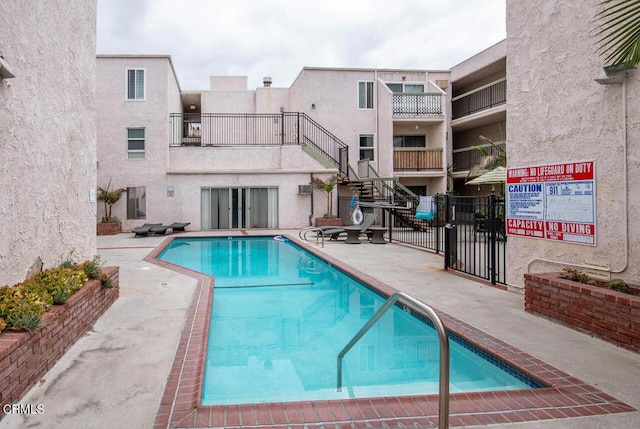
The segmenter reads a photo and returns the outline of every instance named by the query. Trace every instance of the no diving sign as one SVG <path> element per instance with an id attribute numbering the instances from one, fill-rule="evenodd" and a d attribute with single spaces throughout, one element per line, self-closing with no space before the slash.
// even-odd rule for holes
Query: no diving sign
<path id="1" fill-rule="evenodd" d="M 595 161 L 580 161 L 565 163 L 513 168 L 507 169 L 506 196 L 507 206 L 506 218 L 507 234 L 595 246 L 596 229 L 595 218 L 596 209 L 595 174 Z"/>

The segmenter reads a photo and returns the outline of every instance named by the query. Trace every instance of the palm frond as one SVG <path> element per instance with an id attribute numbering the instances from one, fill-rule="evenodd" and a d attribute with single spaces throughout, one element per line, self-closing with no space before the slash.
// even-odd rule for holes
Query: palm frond
<path id="1" fill-rule="evenodd" d="M 640 0 L 604 0 L 599 4 L 602 8 L 595 16 L 598 26 L 595 35 L 599 37 L 597 41 L 599 54 L 605 57 L 605 62 L 615 66 L 634 67 L 640 63 Z"/>

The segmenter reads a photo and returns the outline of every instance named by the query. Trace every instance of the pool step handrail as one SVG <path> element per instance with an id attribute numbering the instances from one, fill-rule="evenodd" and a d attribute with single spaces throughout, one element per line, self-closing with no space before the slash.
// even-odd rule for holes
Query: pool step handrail
<path id="1" fill-rule="evenodd" d="M 305 236 L 310 232 L 316 232 L 316 245 L 318 244 L 318 240 L 321 239 L 321 247 L 324 248 L 324 236 L 323 231 L 319 228 L 311 226 L 309 227 L 303 228 L 303 229 L 299 231 L 299 235 L 300 239 L 306 241 L 310 242 L 310 240 Z"/>
<path id="2" fill-rule="evenodd" d="M 444 325 L 439 317 L 436 313 L 430 306 L 403 292 L 396 292 L 390 296 L 383 305 L 337 355 L 337 390 L 341 392 L 342 386 L 342 360 L 344 356 L 379 319 L 383 316 L 385 312 L 401 299 L 414 305 L 425 312 L 435 327 L 438 333 L 440 346 L 439 400 L 439 429 L 448 429 L 449 425 L 449 394 L 450 360 L 449 342 Z"/>

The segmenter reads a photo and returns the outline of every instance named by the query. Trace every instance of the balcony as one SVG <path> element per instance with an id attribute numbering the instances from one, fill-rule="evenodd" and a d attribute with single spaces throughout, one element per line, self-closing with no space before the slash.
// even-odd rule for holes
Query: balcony
<path id="1" fill-rule="evenodd" d="M 442 170 L 443 166 L 443 152 L 442 148 L 394 148 L 394 172 L 400 172 L 423 171 L 436 170 Z"/>
<path id="2" fill-rule="evenodd" d="M 235 147 L 255 148 L 256 147 L 300 146 L 311 150 L 317 155 L 337 167 L 343 174 L 348 174 L 348 146 L 304 113 L 284 112 L 279 114 L 237 114 L 215 113 L 170 113 L 170 128 L 171 132 L 169 144 L 176 148 L 191 146 L 231 149 Z"/>
<path id="3" fill-rule="evenodd" d="M 466 148 L 455 149 L 452 151 L 453 159 L 454 171 L 458 172 L 461 171 L 469 171 L 473 166 L 478 164 L 481 158 L 484 156 L 482 152 L 472 147 L 464 147 Z M 485 144 L 481 145 L 477 145 L 485 148 L 489 155 L 499 155 L 500 151 L 494 148 L 489 144 Z M 506 143 L 502 141 L 500 142 L 493 142 L 496 146 L 506 152 Z"/>
<path id="4" fill-rule="evenodd" d="M 485 110 L 501 105 L 506 103 L 506 77 L 498 80 L 460 95 L 452 98 L 452 119 L 457 119 Z"/>
<path id="5" fill-rule="evenodd" d="M 443 94 L 437 93 L 394 93 L 392 101 L 393 111 L 393 117 L 415 118 L 417 117 L 428 118 L 443 118 L 442 103 Z"/>

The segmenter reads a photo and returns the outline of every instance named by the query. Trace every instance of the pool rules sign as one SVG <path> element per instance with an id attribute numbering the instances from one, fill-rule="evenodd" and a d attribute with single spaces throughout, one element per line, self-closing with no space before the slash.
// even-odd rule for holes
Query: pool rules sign
<path id="1" fill-rule="evenodd" d="M 595 205 L 596 198 L 595 179 L 595 161 L 573 162 L 514 168 L 507 169 L 506 188 L 506 218 L 507 234 L 594 246 L 596 242 Z"/>

